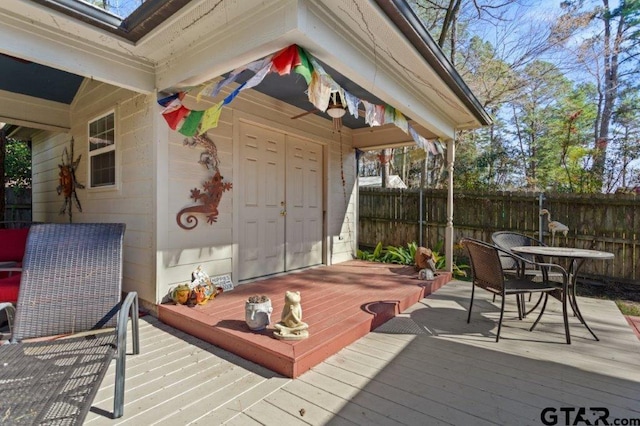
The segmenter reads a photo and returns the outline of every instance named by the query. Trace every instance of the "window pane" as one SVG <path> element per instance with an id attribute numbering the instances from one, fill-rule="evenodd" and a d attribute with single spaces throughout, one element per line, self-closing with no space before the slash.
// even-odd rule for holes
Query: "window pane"
<path id="1" fill-rule="evenodd" d="M 112 113 L 89 124 L 89 150 L 91 151 L 113 145 L 114 141 L 114 114 Z"/>
<path id="2" fill-rule="evenodd" d="M 91 157 L 91 187 L 109 186 L 115 184 L 115 151 L 111 151 L 97 155 Z"/>

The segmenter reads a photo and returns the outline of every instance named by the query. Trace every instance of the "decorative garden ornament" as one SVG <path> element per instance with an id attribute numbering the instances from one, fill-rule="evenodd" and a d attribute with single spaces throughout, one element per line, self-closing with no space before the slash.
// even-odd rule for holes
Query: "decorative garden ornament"
<path id="1" fill-rule="evenodd" d="M 179 304 L 185 304 L 188 302 L 191 291 L 191 287 L 187 284 L 181 284 L 174 288 L 171 292 L 170 296 L 174 303 Z"/>
<path id="2" fill-rule="evenodd" d="M 547 215 L 548 227 L 551 232 L 552 236 L 552 241 L 551 245 L 554 245 L 555 236 L 556 232 L 560 232 L 566 237 L 568 233 L 569 229 L 567 226 L 557 221 L 552 221 L 551 218 L 550 213 L 547 209 L 540 210 L 540 216 Z"/>
<path id="3" fill-rule="evenodd" d="M 251 330 L 256 331 L 263 330 L 270 324 L 271 318 L 271 314 L 273 310 L 271 300 L 265 295 L 259 296 L 257 295 L 249 297 L 245 304 L 245 318 L 247 325 Z"/>
<path id="4" fill-rule="evenodd" d="M 81 159 L 81 155 L 74 161 L 74 139 L 72 138 L 70 142 L 70 151 L 65 147 L 62 154 L 62 163 L 58 165 L 59 169 L 59 184 L 57 188 L 57 193 L 64 195 L 64 203 L 59 213 L 62 214 L 67 213 L 69 218 L 69 223 L 72 223 L 72 205 L 75 204 L 79 212 L 82 212 L 82 207 L 75 189 L 85 189 L 84 185 L 77 182 L 76 175 L 76 171 Z"/>
<path id="5" fill-rule="evenodd" d="M 218 167 L 220 162 L 218 157 L 216 144 L 204 134 L 195 136 L 191 139 L 185 139 L 184 144 L 191 147 L 200 146 L 205 147 L 205 152 L 201 153 L 199 163 L 213 173 L 203 185 L 201 189 L 195 187 L 191 191 L 191 199 L 197 204 L 183 208 L 178 212 L 176 217 L 177 223 L 182 229 L 189 230 L 194 229 L 198 223 L 198 219 L 194 214 L 205 214 L 207 217 L 207 223 L 212 224 L 217 221 L 219 212 L 218 207 L 222 197 L 223 193 L 232 189 L 232 183 L 225 182 L 223 177 L 220 173 Z"/>
<path id="6" fill-rule="evenodd" d="M 275 325 L 274 337 L 281 340 L 301 340 L 308 337 L 308 324 L 302 322 L 302 312 L 300 292 L 287 291 L 285 294 L 285 304 L 282 313 L 280 322 Z"/>

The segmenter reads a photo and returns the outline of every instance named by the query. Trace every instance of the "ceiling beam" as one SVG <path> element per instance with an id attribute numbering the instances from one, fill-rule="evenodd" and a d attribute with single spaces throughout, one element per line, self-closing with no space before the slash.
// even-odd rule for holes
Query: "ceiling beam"
<path id="1" fill-rule="evenodd" d="M 65 104 L 0 90 L 0 121 L 16 125 L 24 126 L 36 129 L 68 132 L 70 128 L 70 106 Z"/>
<path id="2" fill-rule="evenodd" d="M 46 26 L 27 18 L 28 14 L 20 15 L 0 9 L 0 52 L 18 58 L 31 61 L 54 68 L 142 93 L 152 93 L 155 88 L 154 63 L 129 54 L 122 54 L 87 41 L 81 36 L 74 36 L 64 31 Z M 43 7 L 29 2 L 20 2 L 21 13 L 27 13 L 32 6 Z M 55 22 L 58 17 L 62 23 L 69 18 L 61 16 L 57 11 L 47 11 Z"/>
<path id="3" fill-rule="evenodd" d="M 197 42 L 167 58 L 157 66 L 156 85 L 160 91 L 197 85 L 210 80 L 238 67 L 265 56 L 296 42 L 295 33 L 297 26 L 297 0 L 279 0 L 257 5 L 240 19 L 236 19 L 216 28 L 212 28 Z"/>
<path id="4" fill-rule="evenodd" d="M 396 148 L 406 146 L 413 146 L 417 144 L 409 135 L 393 124 L 387 124 L 387 125 L 364 128 L 353 130 L 353 147 L 362 150 L 375 150 L 391 148 Z M 412 121 L 411 124 L 420 135 L 430 140 L 437 139 L 436 135 L 417 123 Z"/>

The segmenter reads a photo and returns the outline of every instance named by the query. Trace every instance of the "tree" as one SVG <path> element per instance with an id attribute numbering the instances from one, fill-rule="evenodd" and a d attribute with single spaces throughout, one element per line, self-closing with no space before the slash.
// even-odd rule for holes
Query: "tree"
<path id="1" fill-rule="evenodd" d="M 636 0 L 621 0 L 617 8 L 611 8 L 609 0 L 592 1 L 578 0 L 562 1 L 565 12 L 559 19 L 556 33 L 564 34 L 565 39 L 572 39 L 567 34 L 574 34 L 584 39 L 575 52 L 576 56 L 582 67 L 590 73 L 596 82 L 598 90 L 598 109 L 593 131 L 594 141 L 593 174 L 604 184 L 605 166 L 607 162 L 607 149 L 611 140 L 611 127 L 617 102 L 619 101 L 620 87 L 624 81 L 638 76 L 639 53 L 638 40 L 640 36 L 640 2 Z"/>
<path id="2" fill-rule="evenodd" d="M 608 156 L 608 164 L 606 165 L 605 188 L 607 192 L 612 192 L 621 187 L 626 188 L 637 183 L 638 175 L 638 168 L 632 166 L 632 161 L 640 157 L 640 94 L 632 88 L 626 88 L 621 94 L 619 103 L 613 115 L 613 134 L 611 140 L 612 155 Z"/>
<path id="3" fill-rule="evenodd" d="M 5 182 L 6 186 L 21 189 L 26 189 L 31 187 L 31 152 L 28 143 L 23 141 L 12 139 L 7 139 L 6 148 L 6 155 L 4 164 L 5 172 Z"/>
<path id="4" fill-rule="evenodd" d="M 556 146 L 548 143 L 549 136 L 549 125 L 557 111 L 558 99 L 562 98 L 564 93 L 571 90 L 571 84 L 557 67 L 549 62 L 537 61 L 526 66 L 521 74 L 522 86 L 519 95 L 510 105 L 512 114 L 510 131 L 514 138 L 514 150 L 518 158 L 518 163 L 522 169 L 521 175 L 524 179 L 524 186 L 530 189 L 539 189 L 539 181 L 545 177 L 539 175 L 539 168 L 545 168 L 545 159 L 551 158 L 545 150 L 551 150 L 557 154 L 559 150 Z"/>

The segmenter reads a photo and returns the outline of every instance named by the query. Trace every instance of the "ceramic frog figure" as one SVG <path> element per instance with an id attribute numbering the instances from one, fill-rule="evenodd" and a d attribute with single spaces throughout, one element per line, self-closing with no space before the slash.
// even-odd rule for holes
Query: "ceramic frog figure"
<path id="1" fill-rule="evenodd" d="M 191 291 L 191 290 L 188 284 L 181 284 L 174 288 L 171 292 L 170 296 L 174 303 L 179 304 L 186 304 L 188 301 Z"/>

